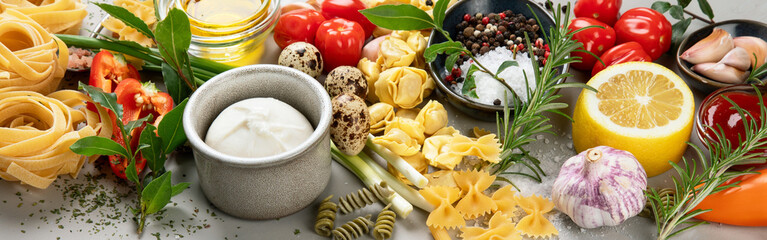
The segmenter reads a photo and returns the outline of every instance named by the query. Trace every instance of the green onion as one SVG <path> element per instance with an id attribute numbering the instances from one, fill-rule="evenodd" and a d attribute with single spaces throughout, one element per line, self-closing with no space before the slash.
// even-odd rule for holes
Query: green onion
<path id="1" fill-rule="evenodd" d="M 429 183 L 428 179 L 419 172 L 411 165 L 398 155 L 392 152 L 386 148 L 373 142 L 373 135 L 369 135 L 366 144 L 367 147 L 375 152 L 380 156 L 386 160 L 389 164 L 401 173 L 411 182 L 418 188 L 424 188 Z"/>

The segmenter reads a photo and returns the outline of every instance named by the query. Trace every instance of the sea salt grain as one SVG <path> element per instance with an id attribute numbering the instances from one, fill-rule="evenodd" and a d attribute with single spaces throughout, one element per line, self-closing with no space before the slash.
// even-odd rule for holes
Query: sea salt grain
<path id="1" fill-rule="evenodd" d="M 503 62 L 511 60 L 517 62 L 518 66 L 513 66 L 509 67 L 499 74 L 498 76 L 507 82 L 522 101 L 527 101 L 527 86 L 525 83 L 525 75 L 527 75 L 527 81 L 531 90 L 536 88 L 534 72 L 531 60 L 527 53 L 518 53 L 515 60 L 513 57 L 513 52 L 506 48 L 499 47 L 495 49 L 477 57 L 479 62 L 493 72 L 496 72 Z M 513 99 L 513 95 L 507 91 L 505 86 L 490 75 L 482 72 L 477 71 L 473 74 L 475 77 L 476 91 L 478 98 L 467 97 L 484 104 L 493 105 L 496 99 L 503 99 L 505 91 L 509 102 Z M 466 78 L 466 75 L 473 61 L 466 61 L 460 66 L 462 71 L 462 77 Z M 453 91 L 460 94 L 464 82 L 455 84 L 451 87 Z"/>

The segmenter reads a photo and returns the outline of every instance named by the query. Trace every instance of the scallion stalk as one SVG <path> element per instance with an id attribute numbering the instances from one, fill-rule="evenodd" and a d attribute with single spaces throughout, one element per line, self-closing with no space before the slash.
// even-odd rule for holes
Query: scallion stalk
<path id="1" fill-rule="evenodd" d="M 373 142 L 372 140 L 374 136 L 369 134 L 366 144 L 367 147 L 372 150 L 388 162 L 393 167 L 401 173 L 418 188 L 424 188 L 429 183 L 428 179 L 419 172 L 411 165 L 397 154 L 393 153 L 388 149 L 380 145 Z"/>

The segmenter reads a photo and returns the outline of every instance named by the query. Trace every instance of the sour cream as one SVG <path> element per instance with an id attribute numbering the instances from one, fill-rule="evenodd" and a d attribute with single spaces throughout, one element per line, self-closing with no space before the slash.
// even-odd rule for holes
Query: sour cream
<path id="1" fill-rule="evenodd" d="M 305 116 L 291 106 L 279 100 L 272 98 L 251 98 L 236 103 L 228 107 L 219 114 L 208 129 L 205 140 L 206 144 L 219 152 L 230 155 L 240 157 L 255 158 L 272 156 L 295 149 L 299 145 L 308 139 L 313 132 L 313 128 Z"/>

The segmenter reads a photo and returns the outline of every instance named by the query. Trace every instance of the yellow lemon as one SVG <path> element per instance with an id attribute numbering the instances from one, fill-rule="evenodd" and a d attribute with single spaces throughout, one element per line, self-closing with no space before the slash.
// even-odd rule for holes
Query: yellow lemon
<path id="1" fill-rule="evenodd" d="M 649 177 L 658 175 L 671 168 L 669 161 L 678 162 L 685 152 L 692 128 L 694 111 L 694 98 L 689 88 L 681 78 L 670 70 L 658 64 L 645 62 L 630 62 L 609 67 L 594 76 L 587 84 L 599 92 L 583 90 L 578 98 L 573 115 L 573 140 L 576 151 L 580 152 L 596 146 L 604 145 L 631 152 L 639 160 Z"/>

